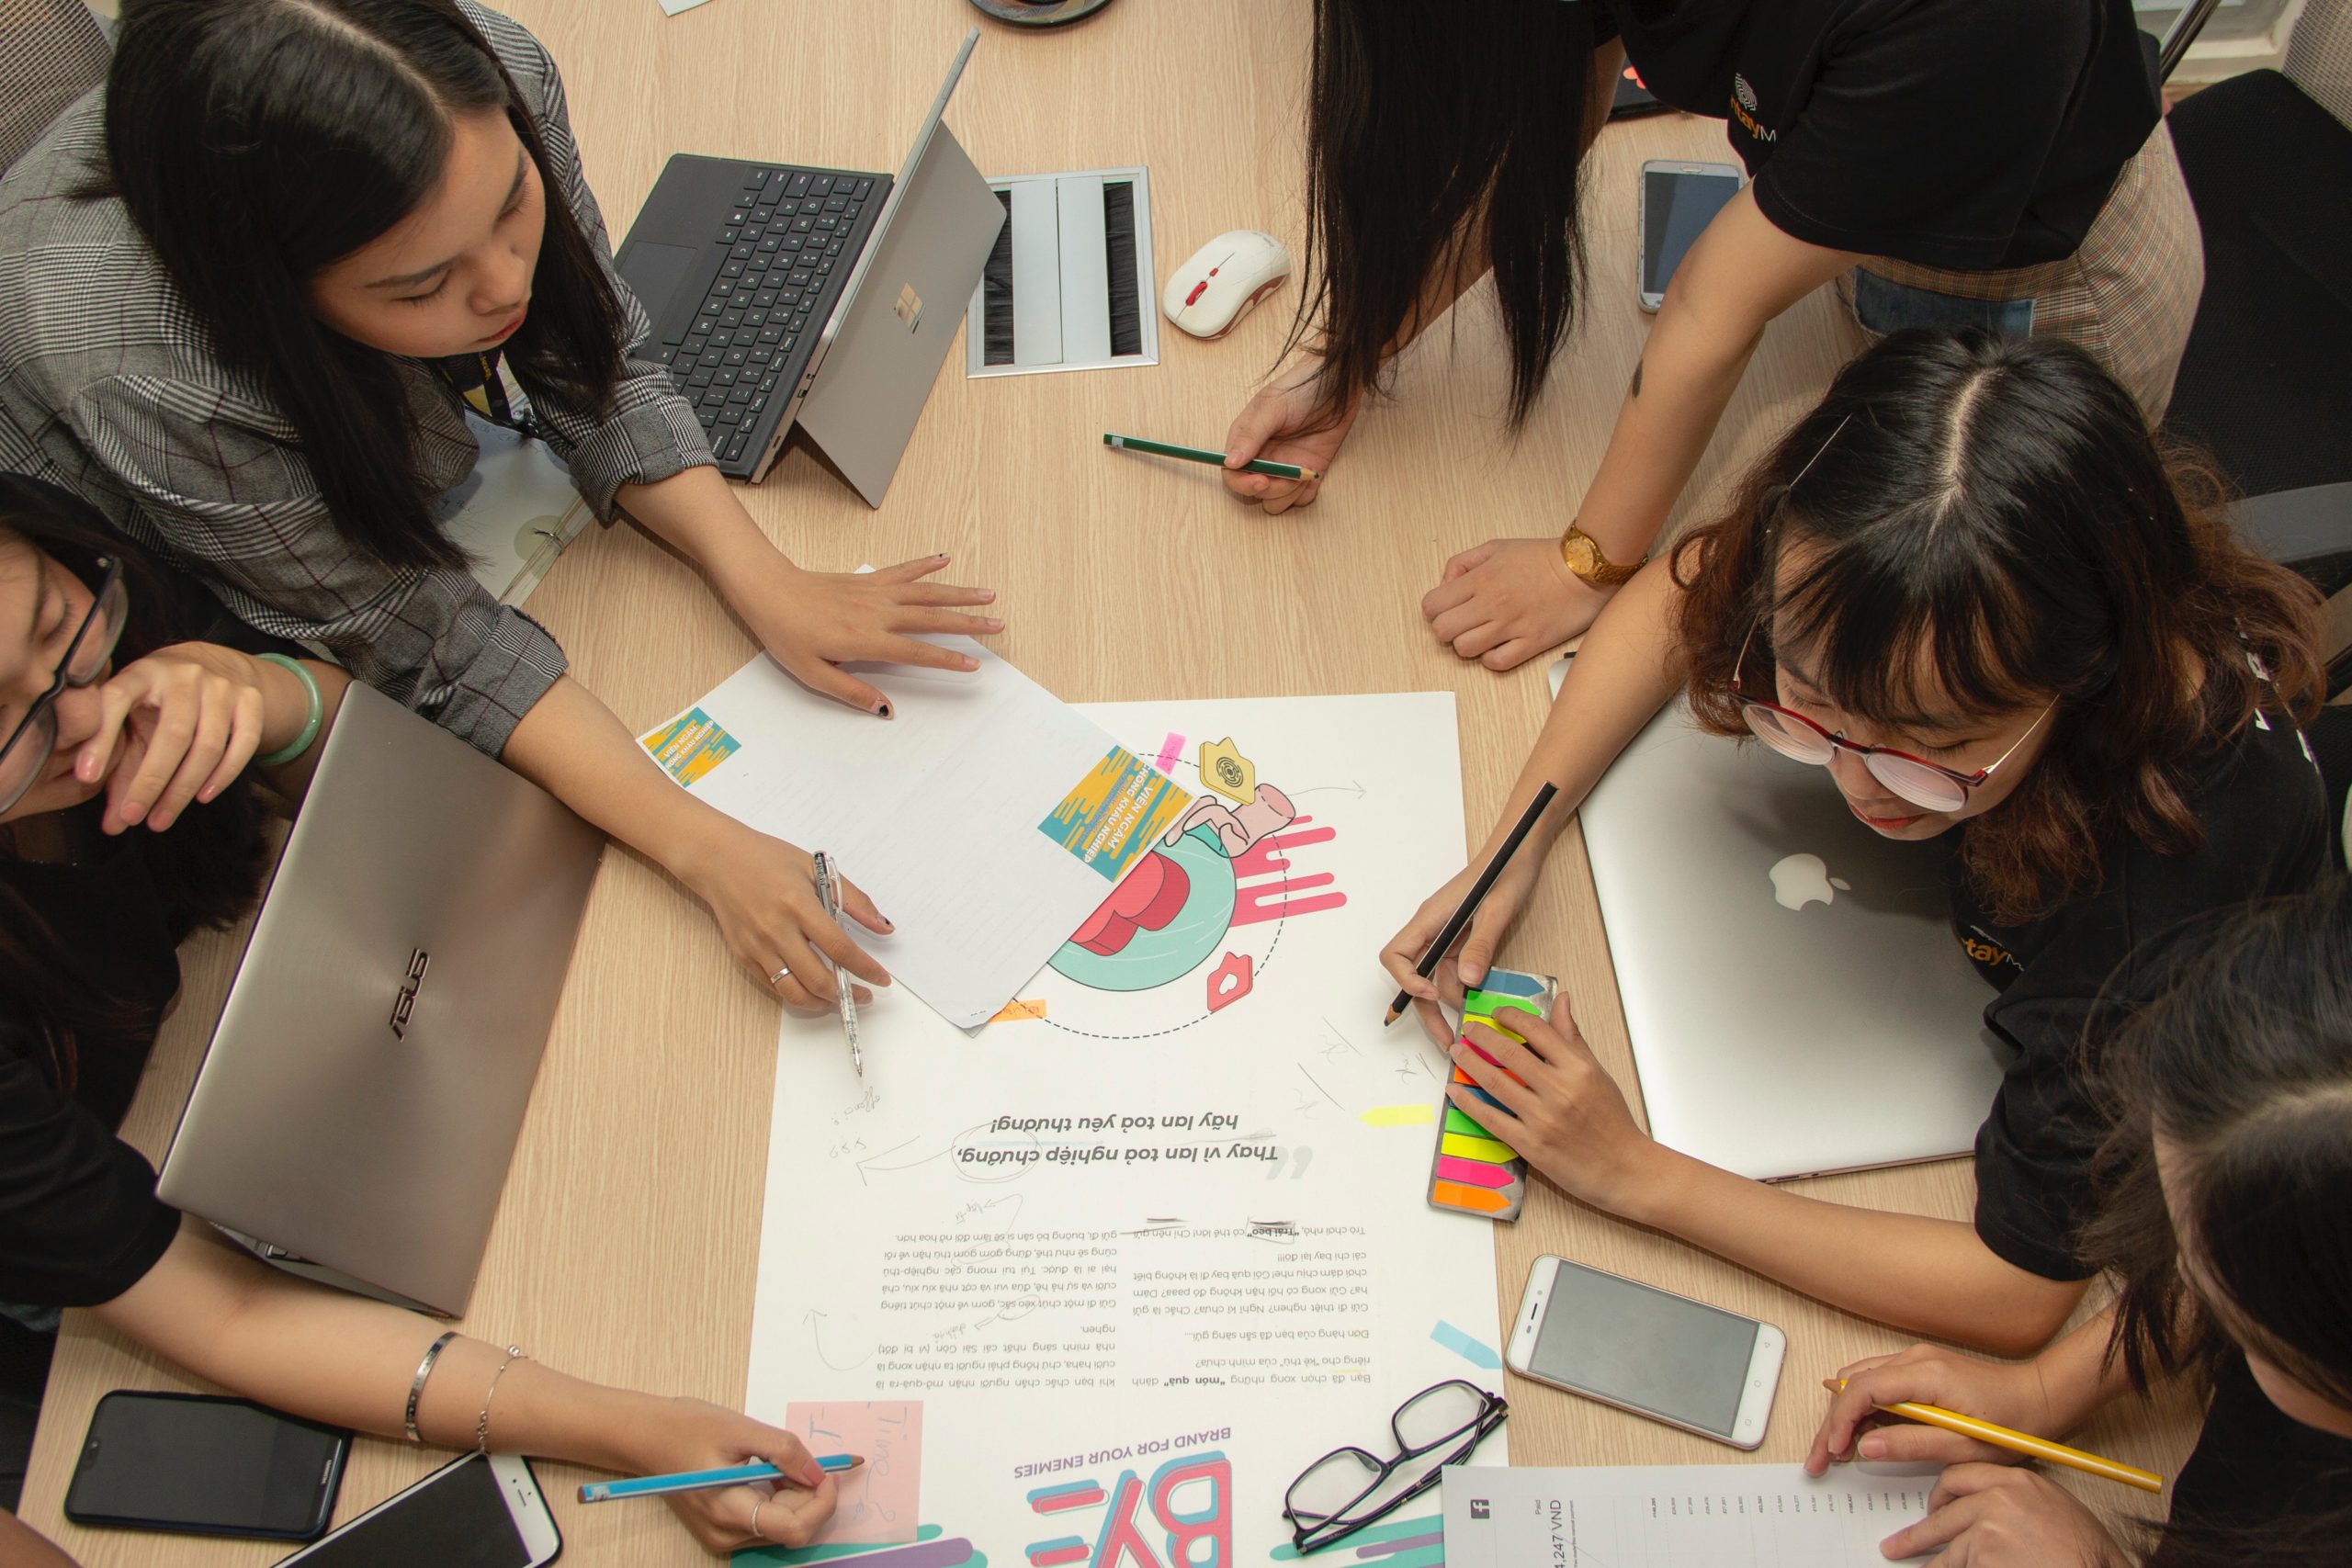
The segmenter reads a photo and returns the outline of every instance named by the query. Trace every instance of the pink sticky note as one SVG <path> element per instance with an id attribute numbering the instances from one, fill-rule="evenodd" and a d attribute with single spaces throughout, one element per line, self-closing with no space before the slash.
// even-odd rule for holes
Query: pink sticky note
<path id="1" fill-rule="evenodd" d="M 815 1537 L 815 1543 L 860 1544 L 908 1543 L 916 1540 L 919 1522 L 922 1421 L 922 1401 L 861 1402 L 796 1402 L 788 1404 L 784 1427 L 800 1438 L 813 1456 L 847 1453 L 863 1456 L 866 1462 L 856 1470 L 834 1476 L 838 1501 L 833 1516 Z"/>

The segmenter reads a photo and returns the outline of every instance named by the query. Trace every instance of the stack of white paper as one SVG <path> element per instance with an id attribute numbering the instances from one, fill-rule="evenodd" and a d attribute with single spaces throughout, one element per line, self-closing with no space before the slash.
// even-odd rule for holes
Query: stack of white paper
<path id="1" fill-rule="evenodd" d="M 975 675 L 887 665 L 851 667 L 887 694 L 895 715 L 887 722 L 808 691 L 763 654 L 640 742 L 683 784 L 729 816 L 809 852 L 826 851 L 898 929 L 885 939 L 851 924 L 851 934 L 910 990 L 960 1028 L 978 1027 L 1001 1008 L 1094 911 L 1190 802 L 1193 794 L 1118 744 L 1100 726 L 967 637 L 936 639 L 979 659 Z"/>

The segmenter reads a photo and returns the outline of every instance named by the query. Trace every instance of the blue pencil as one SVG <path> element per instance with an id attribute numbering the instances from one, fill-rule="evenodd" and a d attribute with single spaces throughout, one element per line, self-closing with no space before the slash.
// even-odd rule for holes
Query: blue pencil
<path id="1" fill-rule="evenodd" d="M 778 1479 L 784 1473 L 773 1465 L 763 1461 L 741 1466 L 663 1474 L 580 1485 L 578 1495 L 582 1504 L 638 1497 L 648 1497 Z M 863 1456 L 830 1455 L 817 1458 L 819 1468 L 831 1474 L 853 1470 L 864 1463 Z"/>

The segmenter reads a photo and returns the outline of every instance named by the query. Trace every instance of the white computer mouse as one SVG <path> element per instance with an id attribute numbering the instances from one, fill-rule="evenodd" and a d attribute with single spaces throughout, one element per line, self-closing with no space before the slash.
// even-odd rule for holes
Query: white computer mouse
<path id="1" fill-rule="evenodd" d="M 1292 271 L 1291 256 L 1282 243 L 1270 235 L 1255 231 L 1238 230 L 1221 234 L 1200 248 L 1171 274 L 1162 292 L 1162 310 L 1169 321 L 1193 336 L 1212 340 L 1224 336 L 1263 298 L 1277 288 Z"/>

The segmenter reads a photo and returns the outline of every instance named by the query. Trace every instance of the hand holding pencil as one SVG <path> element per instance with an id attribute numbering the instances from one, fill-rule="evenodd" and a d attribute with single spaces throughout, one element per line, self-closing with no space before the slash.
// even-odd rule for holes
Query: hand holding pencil
<path id="1" fill-rule="evenodd" d="M 1482 982 L 1501 941 L 1532 891 L 1543 866 L 1547 840 L 1528 843 L 1557 790 L 1546 783 L 1518 816 L 1505 838 L 1430 896 L 1380 951 L 1380 963 L 1400 987 L 1388 1014 L 1390 1023 L 1410 1004 L 1434 1043 L 1448 1048 L 1454 1038 L 1440 1010 L 1441 1002 L 1459 1005 L 1464 988 Z"/>
<path id="2" fill-rule="evenodd" d="M 2022 1464 L 2038 1460 L 2152 1493 L 2163 1491 L 2163 1479 L 2144 1470 L 2089 1453 L 2036 1434 L 2064 1430 L 2082 1415 L 2054 1409 L 2041 1374 L 2032 1363 L 2015 1365 L 1986 1361 L 1924 1346 L 1901 1355 L 1854 1365 L 1822 1385 L 1836 1395 L 1804 1464 L 1810 1473 L 1821 1474 L 1834 1459 L 1905 1462 Z"/>
<path id="3" fill-rule="evenodd" d="M 1269 516 L 1313 503 L 1356 414 L 1354 404 L 1332 420 L 1323 407 L 1319 382 L 1323 361 L 1307 353 L 1283 367 L 1236 417 L 1225 437 L 1224 450 L 1228 456 L 1223 484 L 1229 493 L 1261 507 Z M 1314 478 L 1284 479 L 1250 470 L 1248 463 L 1261 459 L 1289 464 L 1314 472 Z"/>
<path id="4" fill-rule="evenodd" d="M 594 1460 L 607 1474 L 582 1489 L 605 1498 L 654 1496 L 680 1519 L 707 1551 L 719 1556 L 754 1545 L 797 1547 L 808 1545 L 835 1513 L 845 1459 L 813 1454 L 797 1435 L 742 1413 L 695 1399 L 627 1394 L 596 1425 L 607 1429 Z M 658 1513 L 658 1505 L 639 1504 Z"/>

